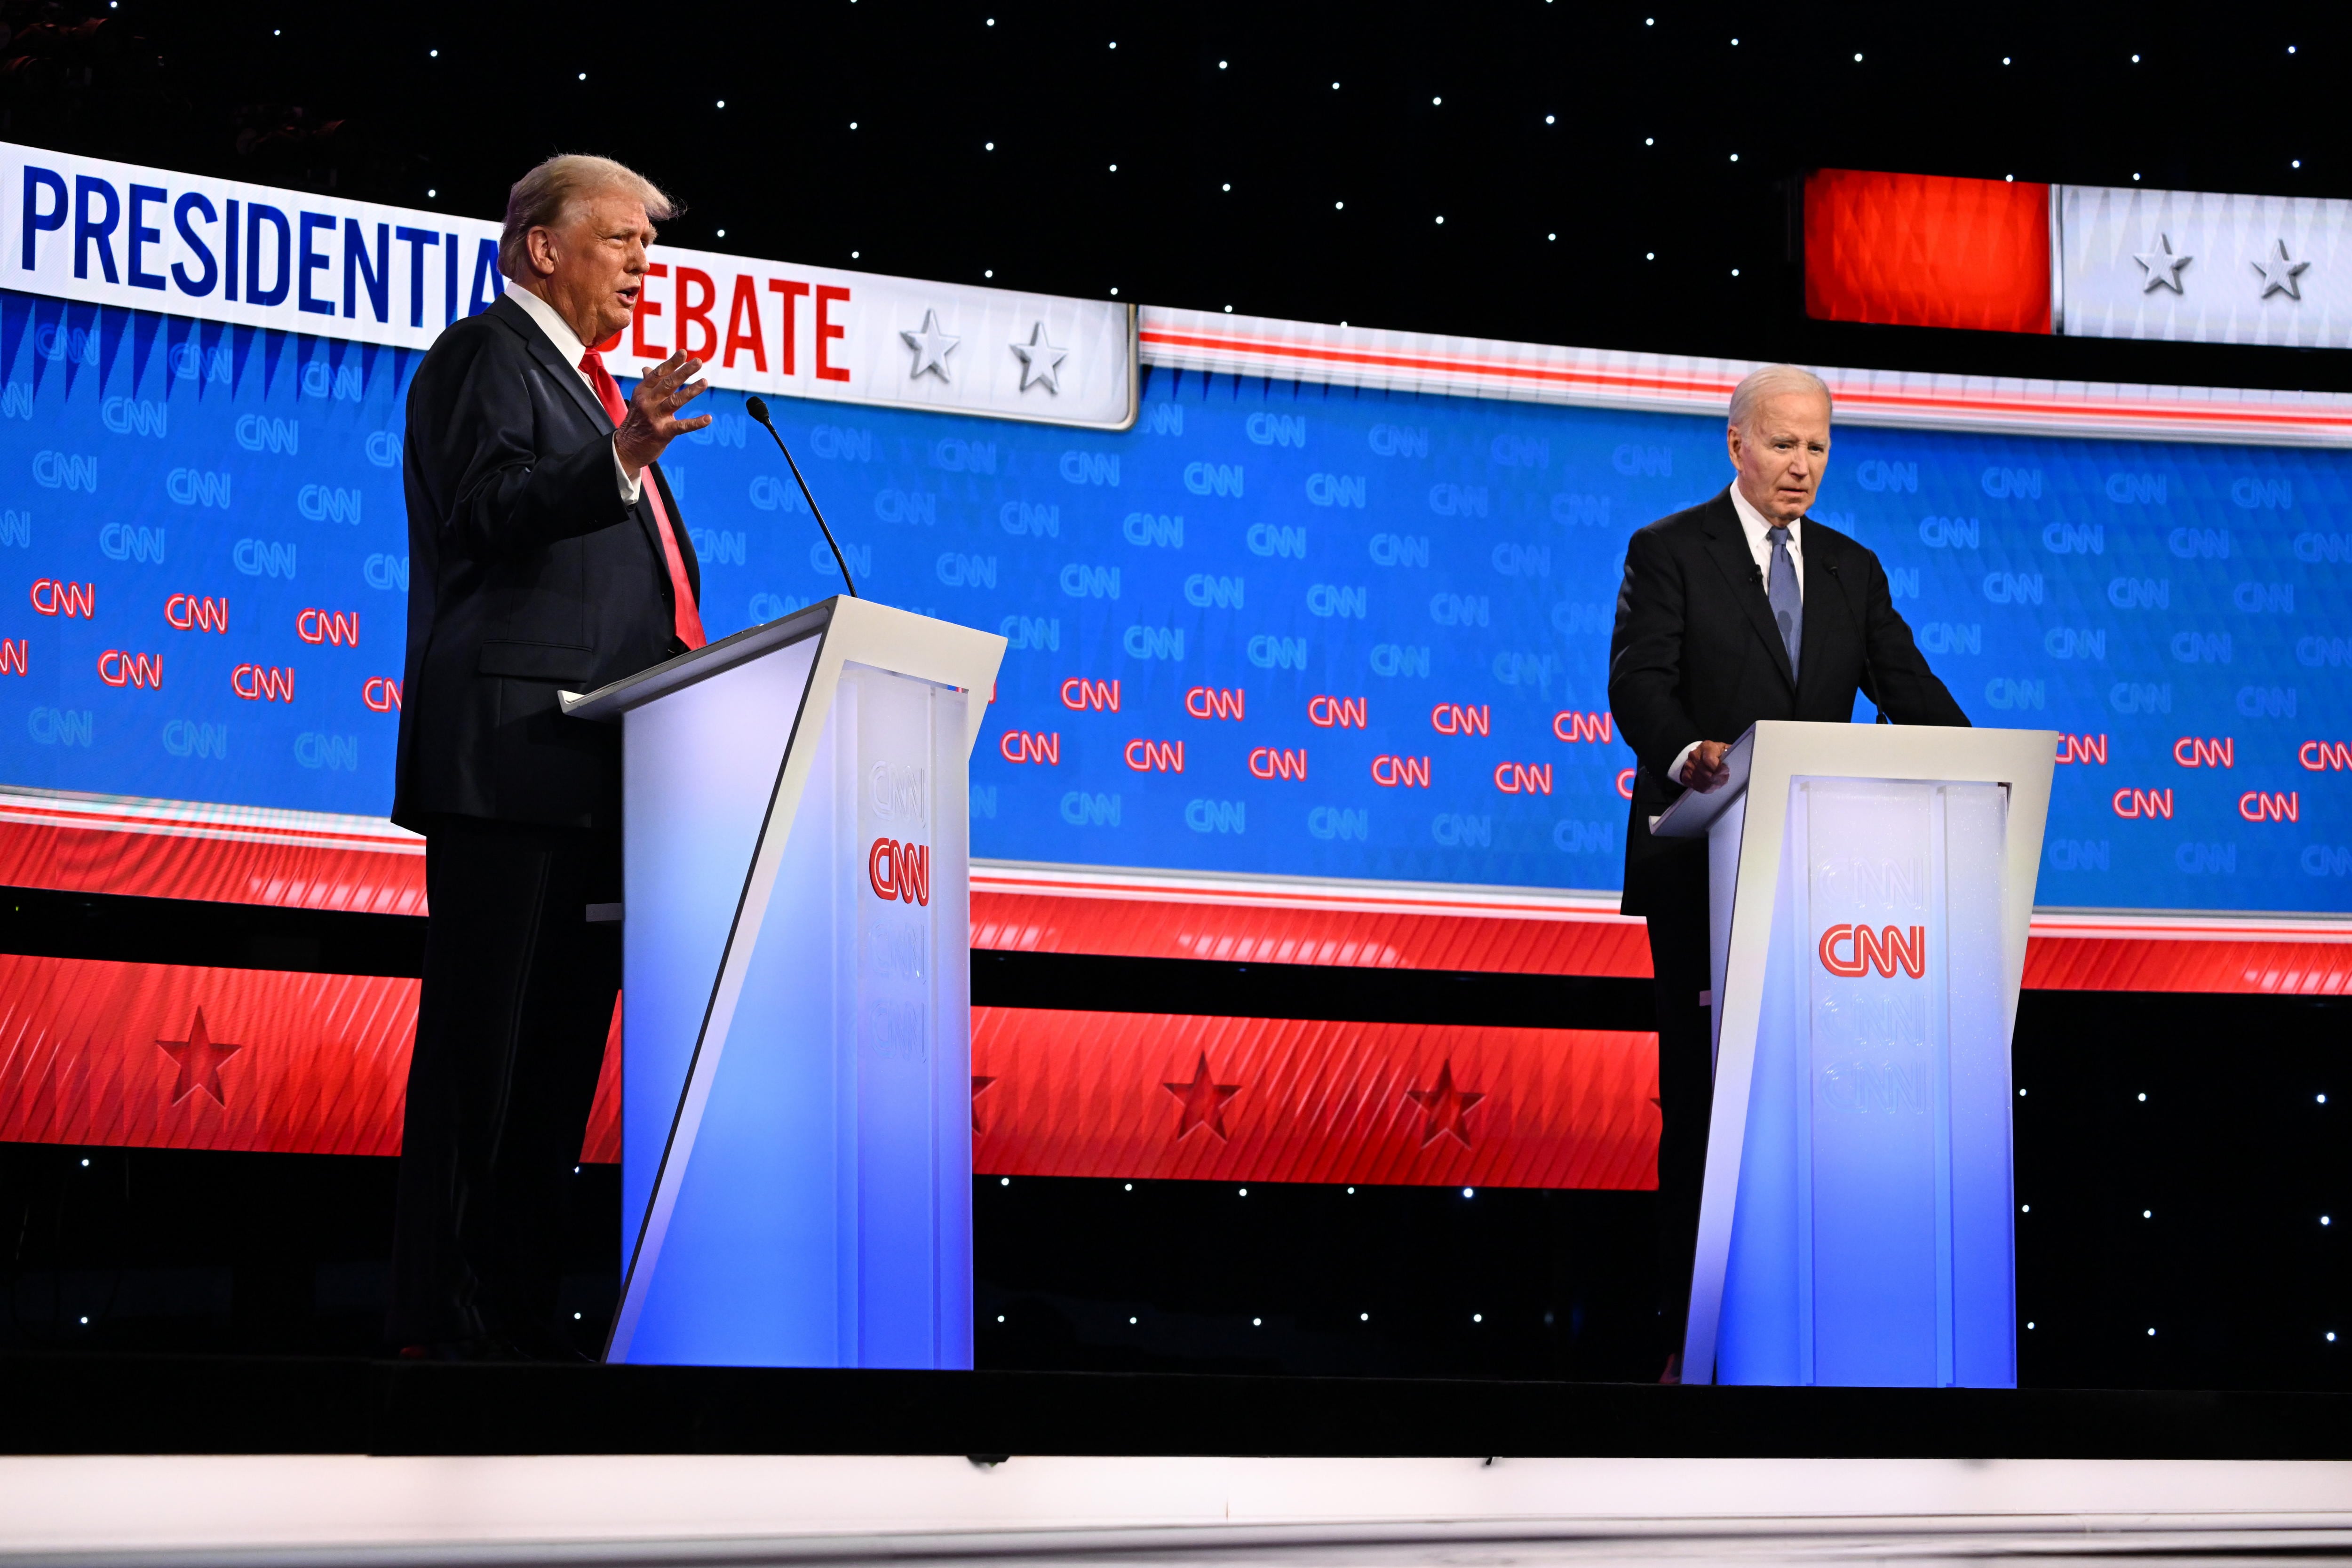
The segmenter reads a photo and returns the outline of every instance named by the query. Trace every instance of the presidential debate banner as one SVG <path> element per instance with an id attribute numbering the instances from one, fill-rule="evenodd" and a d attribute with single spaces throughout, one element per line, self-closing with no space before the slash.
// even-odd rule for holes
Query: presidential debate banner
<path id="1" fill-rule="evenodd" d="M 505 288 L 497 265 L 499 224 L 152 169 L 0 143 L 0 285 L 63 299 L 420 351 L 452 320 L 487 309 Z M 712 385 L 827 401 L 876 402 L 1118 429 L 1133 421 L 1136 392 L 1133 310 L 1128 306 L 793 265 L 662 246 L 648 268 L 631 327 L 602 348 L 624 376 L 679 351 L 703 359 Z"/>
<path id="2" fill-rule="evenodd" d="M 974 766 L 972 853 L 992 860 L 1601 890 L 1619 885 L 1632 762 L 1606 706 L 1606 649 L 1626 537 L 1637 526 L 1717 492 L 1728 479 L 1720 418 L 1150 369 L 1131 428 L 1087 430 L 875 401 L 777 399 L 778 420 L 872 597 L 1005 635 L 1012 645 Z M 355 315 L 207 321 L 167 291 L 144 309 L 22 289 L 0 293 L 0 782 L 26 786 L 381 816 L 389 806 L 409 567 L 400 474 L 403 402 L 419 348 L 369 339 L 381 326 L 362 286 Z M 2352 908 L 2351 541 L 2345 450 L 1841 426 L 1816 517 L 1876 550 L 1924 650 L 1976 721 L 2065 732 L 2038 902 L 2048 908 L 2341 911 Z M 703 563 L 705 623 L 722 636 L 838 591 L 835 565 L 782 459 L 725 387 L 706 399 L 716 420 L 664 460 Z M 28 230 L 5 229 L 4 278 Z"/>

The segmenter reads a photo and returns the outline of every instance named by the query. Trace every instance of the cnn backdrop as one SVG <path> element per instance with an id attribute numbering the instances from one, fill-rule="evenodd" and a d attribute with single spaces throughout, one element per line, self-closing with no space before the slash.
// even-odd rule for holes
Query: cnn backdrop
<path id="1" fill-rule="evenodd" d="M 1150 369 L 1135 426 L 1121 434 L 779 398 L 778 417 L 870 596 L 1008 636 L 1012 646 L 974 769 L 973 853 L 1010 860 L 1603 889 L 1618 883 L 1630 757 L 1605 712 L 1607 637 L 1626 534 L 1726 481 L 1719 419 L 1354 389 Z M 0 613 L 0 776 L 18 785 L 381 816 L 389 805 L 408 566 L 400 476 L 403 401 L 417 351 L 11 293 L 0 297 L 0 570 L 16 580 Z M 2048 907 L 2333 911 L 2352 907 L 2352 815 L 2347 808 L 2347 457 L 2335 451 L 1840 427 L 1816 516 L 1876 550 L 1926 653 L 1975 721 L 2066 732 L 2038 901 Z M 718 637 L 835 592 L 837 574 L 787 471 L 730 390 L 706 395 L 716 422 L 666 461 L 703 562 L 706 623 Z"/>

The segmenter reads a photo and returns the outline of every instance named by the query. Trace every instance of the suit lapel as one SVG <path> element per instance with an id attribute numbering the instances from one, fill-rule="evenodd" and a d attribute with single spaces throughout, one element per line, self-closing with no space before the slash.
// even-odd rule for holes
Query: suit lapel
<path id="1" fill-rule="evenodd" d="M 609 435 L 616 428 L 600 402 L 589 390 L 577 365 L 565 365 L 544 332 L 523 309 L 503 295 L 489 307 L 489 312 L 520 335 L 528 352 L 572 397 L 599 432 Z M 664 562 L 667 580 L 666 557 L 651 506 L 646 502 L 641 490 L 640 500 L 632 509 L 657 562 Z"/>
<path id="2" fill-rule="evenodd" d="M 1795 678 L 1767 595 L 1758 581 L 1758 571 L 1727 489 L 1707 508 L 1703 523 L 1711 553 L 1727 578 L 1734 598 L 1741 605 L 1780 674 L 1794 687 Z"/>
<path id="3" fill-rule="evenodd" d="M 541 328 L 521 307 L 503 295 L 489 307 L 488 313 L 517 332 L 532 356 L 569 395 L 599 432 L 610 434 L 615 426 L 599 402 L 589 391 L 577 366 L 564 364 Z"/>

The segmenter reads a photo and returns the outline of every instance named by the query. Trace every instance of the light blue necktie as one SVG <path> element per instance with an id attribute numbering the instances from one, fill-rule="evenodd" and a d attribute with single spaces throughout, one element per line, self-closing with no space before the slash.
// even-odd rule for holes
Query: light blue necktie
<path id="1" fill-rule="evenodd" d="M 1789 551 L 1790 530 L 1784 523 L 1769 527 L 1768 533 L 1772 549 L 1769 578 L 1769 598 L 1787 652 L 1792 679 L 1798 676 L 1803 608 L 1796 570 Z"/>

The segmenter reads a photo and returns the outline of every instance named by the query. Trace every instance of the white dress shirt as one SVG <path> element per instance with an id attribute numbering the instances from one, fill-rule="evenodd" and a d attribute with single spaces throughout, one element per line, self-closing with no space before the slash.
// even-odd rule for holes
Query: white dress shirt
<path id="1" fill-rule="evenodd" d="M 1774 524 L 1750 502 L 1735 481 L 1729 488 L 1729 494 L 1746 536 L 1749 552 L 1758 566 L 1763 583 L 1769 585 L 1772 550 L 1769 532 Z M 1801 605 L 1804 595 L 1804 573 L 1801 537 L 1802 519 L 1788 524 L 1788 549 L 1795 572 Z M 1679 784 L 1685 763 L 1700 742 L 1693 742 L 1677 754 L 1670 767 L 1670 778 Z"/>
<path id="2" fill-rule="evenodd" d="M 1773 523 L 1751 503 L 1735 482 L 1730 488 L 1730 497 L 1742 524 L 1751 555 L 1769 585 L 1772 549 L 1769 535 Z M 1788 550 L 1796 570 L 1797 584 L 1801 604 L 1804 591 L 1802 537 L 1802 518 L 1788 524 Z"/>
<path id="3" fill-rule="evenodd" d="M 513 284 L 505 291 L 541 329 L 563 363 L 572 367 L 594 400 L 598 391 L 592 378 L 579 365 L 587 350 L 583 342 L 550 303 L 527 288 Z M 614 460 L 620 496 L 625 504 L 633 505 L 639 500 L 642 489 L 642 477 L 629 475 L 614 448 Z"/>

